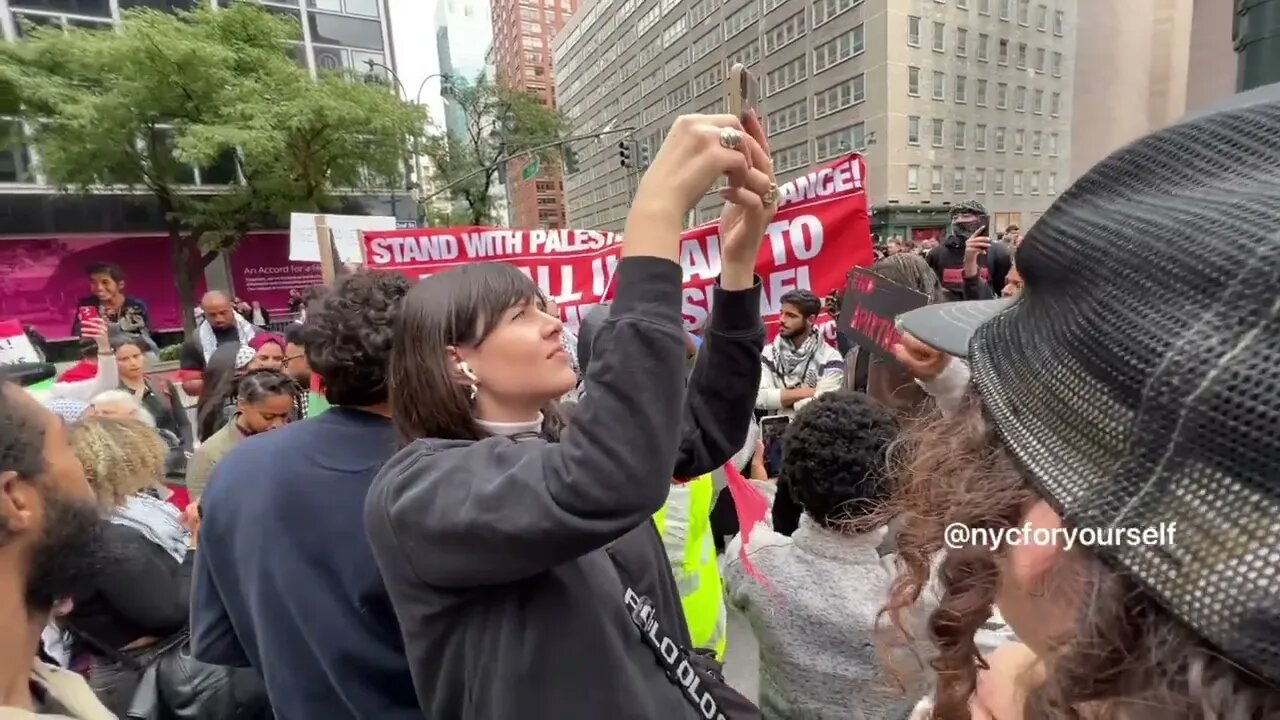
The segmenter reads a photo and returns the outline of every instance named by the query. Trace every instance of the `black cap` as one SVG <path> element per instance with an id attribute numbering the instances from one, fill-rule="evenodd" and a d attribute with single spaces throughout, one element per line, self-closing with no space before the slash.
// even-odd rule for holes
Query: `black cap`
<path id="1" fill-rule="evenodd" d="M 956 303 L 919 309 L 900 318 L 900 327 L 939 349 L 967 349 L 975 387 L 996 431 L 1025 473 L 1072 528 L 1173 528 L 1173 544 L 1096 546 L 1092 550 L 1143 586 L 1158 602 L 1224 657 L 1274 683 L 1280 678 L 1280 347 L 1280 84 L 1150 135 L 1118 151 L 1077 180 L 1029 230 L 1016 258 L 1025 288 L 1014 302 Z"/>

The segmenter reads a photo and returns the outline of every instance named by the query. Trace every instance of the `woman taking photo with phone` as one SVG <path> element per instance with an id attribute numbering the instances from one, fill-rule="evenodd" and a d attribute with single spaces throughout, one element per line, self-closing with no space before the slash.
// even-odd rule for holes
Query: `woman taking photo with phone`
<path id="1" fill-rule="evenodd" d="M 406 297 L 390 364 L 393 418 L 407 446 L 385 465 L 368 496 L 365 513 L 371 544 L 400 622 L 419 700 L 427 717 L 474 719 L 529 717 L 671 719 L 709 717 L 758 718 L 756 709 L 705 670 L 706 663 L 686 650 L 690 644 L 673 575 L 651 517 L 665 503 L 672 480 L 717 469 L 741 447 L 752 414 L 764 335 L 754 266 L 764 231 L 776 208 L 778 194 L 759 121 L 752 115 L 744 127 L 734 116 L 689 116 L 678 118 L 638 189 L 627 222 L 611 313 L 595 337 L 585 393 L 574 414 L 574 429 L 560 444 L 547 422 L 555 400 L 574 386 L 575 376 L 561 342 L 561 321 L 544 313 L 540 291 L 522 272 L 504 263 L 477 263 L 426 278 Z M 721 175 L 729 180 L 721 222 L 722 270 L 705 339 L 687 390 L 679 256 L 682 219 Z"/>

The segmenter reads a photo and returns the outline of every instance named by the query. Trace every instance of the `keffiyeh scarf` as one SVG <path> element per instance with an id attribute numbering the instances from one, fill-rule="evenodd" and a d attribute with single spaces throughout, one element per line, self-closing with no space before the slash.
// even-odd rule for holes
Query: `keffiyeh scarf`
<path id="1" fill-rule="evenodd" d="M 212 328 L 207 319 L 198 327 L 198 335 L 205 361 L 208 362 L 218 346 L 218 341 Z M 240 345 L 247 346 L 258 330 L 252 324 L 237 313 L 233 313 L 235 320 Z"/>
<path id="2" fill-rule="evenodd" d="M 163 549 L 179 563 L 183 561 L 187 553 L 190 533 L 182 524 L 178 510 L 174 505 L 146 493 L 140 493 L 129 497 L 124 506 L 117 508 L 112 514 L 110 522 L 134 529 Z"/>
<path id="3" fill-rule="evenodd" d="M 811 332 L 802 344 L 798 347 L 780 334 L 764 349 L 764 358 L 778 377 L 781 385 L 787 388 L 816 387 L 822 369 L 816 361 L 816 354 L 822 341 L 817 332 Z"/>

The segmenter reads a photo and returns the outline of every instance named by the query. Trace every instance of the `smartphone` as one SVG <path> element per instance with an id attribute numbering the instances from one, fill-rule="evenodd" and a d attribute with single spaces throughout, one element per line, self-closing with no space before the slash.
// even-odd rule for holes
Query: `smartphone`
<path id="1" fill-rule="evenodd" d="M 82 324 L 88 321 L 100 320 L 101 316 L 97 307 L 91 306 L 79 306 L 77 309 L 79 318 Z"/>
<path id="2" fill-rule="evenodd" d="M 743 63 L 735 63 L 730 69 L 725 82 L 726 92 L 726 103 L 727 113 L 740 118 L 745 118 L 746 114 L 756 109 L 755 79 Z"/>
<path id="3" fill-rule="evenodd" d="M 781 474 L 781 469 L 783 450 L 783 437 L 791 420 L 789 416 L 776 415 L 763 417 L 760 421 L 762 443 L 764 447 L 764 463 L 768 478 L 778 478 Z"/>

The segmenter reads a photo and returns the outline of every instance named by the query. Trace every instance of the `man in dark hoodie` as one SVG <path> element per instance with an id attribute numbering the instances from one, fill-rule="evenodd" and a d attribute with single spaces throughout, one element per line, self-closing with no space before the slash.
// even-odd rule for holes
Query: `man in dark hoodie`
<path id="1" fill-rule="evenodd" d="M 954 205 L 951 210 L 951 223 L 943 243 L 930 250 L 925 259 L 938 277 L 948 301 L 1000 296 L 1013 257 L 1006 244 L 990 242 L 990 219 L 983 205 L 977 201 L 967 200 Z M 966 255 L 971 262 L 966 273 Z"/>

